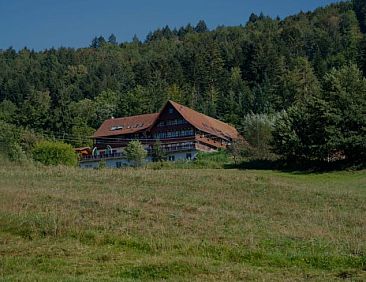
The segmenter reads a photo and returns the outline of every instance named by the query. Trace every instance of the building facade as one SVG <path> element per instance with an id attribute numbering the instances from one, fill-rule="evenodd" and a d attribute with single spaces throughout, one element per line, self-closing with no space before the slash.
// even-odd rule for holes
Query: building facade
<path id="1" fill-rule="evenodd" d="M 214 152 L 221 148 L 225 148 L 233 141 L 239 137 L 237 130 L 233 127 L 221 121 L 205 115 L 172 101 L 168 101 L 159 113 L 141 115 L 122 118 L 113 118 L 105 121 L 95 133 L 93 137 L 94 146 L 90 154 L 81 156 L 80 165 L 83 168 L 98 168 L 102 160 L 106 167 L 117 168 L 130 165 L 124 156 L 123 151 L 131 140 L 139 140 L 144 146 L 148 154 L 146 162 L 152 161 L 152 150 L 158 139 L 162 150 L 165 152 L 168 161 L 190 160 L 194 159 L 199 151 L 208 152 Z"/>

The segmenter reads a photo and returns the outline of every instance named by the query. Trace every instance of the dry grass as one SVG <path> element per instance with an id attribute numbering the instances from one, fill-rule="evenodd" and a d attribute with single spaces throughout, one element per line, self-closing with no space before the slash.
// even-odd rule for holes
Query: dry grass
<path id="1" fill-rule="evenodd" d="M 288 174 L 270 171 L 206 170 L 108 170 L 94 171 L 55 167 L 50 168 L 0 165 L 0 280 L 59 280 L 68 281 L 91 280 L 172 280 L 237 280 L 286 281 L 351 279 L 360 281 L 366 278 L 366 179 L 364 171 L 305 175 Z"/>

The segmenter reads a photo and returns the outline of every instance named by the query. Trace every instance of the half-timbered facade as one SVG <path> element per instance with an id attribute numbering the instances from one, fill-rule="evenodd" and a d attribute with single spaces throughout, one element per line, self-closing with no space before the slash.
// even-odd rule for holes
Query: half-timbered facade
<path id="1" fill-rule="evenodd" d="M 151 154 L 154 145 L 159 140 L 162 148 L 165 152 L 167 156 L 167 160 L 173 161 L 194 159 L 199 151 L 210 152 L 214 152 L 221 148 L 225 148 L 234 140 L 238 137 L 238 133 L 235 128 L 225 123 L 211 117 L 205 115 L 172 101 L 168 101 L 159 113 L 149 114 L 120 118 L 113 118 L 105 121 L 95 133 L 93 137 L 94 143 L 94 147 L 91 154 L 87 156 L 83 156 L 80 162 L 81 167 L 90 168 L 94 168 L 98 167 L 101 160 L 105 160 L 107 167 L 120 167 L 128 165 L 128 161 L 124 157 L 123 150 L 131 140 L 139 140 L 144 146 L 148 153 L 147 161 L 152 161 Z"/>

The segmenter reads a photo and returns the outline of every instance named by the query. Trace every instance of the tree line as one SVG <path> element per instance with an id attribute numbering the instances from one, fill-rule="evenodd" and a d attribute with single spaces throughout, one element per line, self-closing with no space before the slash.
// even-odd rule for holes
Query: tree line
<path id="1" fill-rule="evenodd" d="M 366 2 L 361 0 L 355 0 L 334 4 L 305 13 L 301 13 L 281 19 L 252 14 L 244 25 L 230 27 L 220 26 L 210 31 L 205 22 L 173 29 L 167 26 L 149 33 L 144 41 L 135 36 L 132 41 L 119 43 L 113 34 L 106 39 L 102 36 L 95 37 L 88 48 L 54 48 L 38 52 L 24 48 L 16 52 L 13 48 L 0 51 L 0 123 L 2 127 L 21 129 L 36 135 L 60 137 L 73 136 L 67 141 L 77 147 L 91 142 L 88 138 L 106 118 L 155 112 L 159 111 L 168 98 L 236 126 L 247 139 L 251 139 L 250 125 L 255 117 L 272 122 L 266 122 L 271 132 L 271 138 L 265 137 L 275 153 L 287 158 L 324 159 L 340 153 L 349 158 L 359 158 L 365 150 L 365 126 L 366 22 Z M 257 137 L 253 139 L 253 146 L 260 144 Z"/>

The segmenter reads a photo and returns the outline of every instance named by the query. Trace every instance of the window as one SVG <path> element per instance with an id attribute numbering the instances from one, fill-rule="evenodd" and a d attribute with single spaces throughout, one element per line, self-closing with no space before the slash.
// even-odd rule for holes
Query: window
<path id="1" fill-rule="evenodd" d="M 175 161 L 175 157 L 173 154 L 172 156 L 168 156 L 168 161 Z"/>
<path id="2" fill-rule="evenodd" d="M 173 108 L 169 108 L 168 111 L 169 114 L 173 114 L 174 111 Z"/>
<path id="3" fill-rule="evenodd" d="M 191 153 L 187 153 L 186 155 L 186 159 L 189 160 L 193 159 L 192 158 L 192 154 Z"/>
<path id="4" fill-rule="evenodd" d="M 194 133 L 192 129 L 188 130 L 182 130 L 180 133 L 181 136 L 190 136 L 194 135 Z"/>
<path id="5" fill-rule="evenodd" d="M 120 130 L 124 128 L 122 125 L 118 125 L 120 126 L 115 126 L 111 127 L 111 131 L 113 131 Z"/>
<path id="6" fill-rule="evenodd" d="M 116 162 L 116 166 L 117 168 L 121 168 L 122 166 L 122 162 Z"/>

